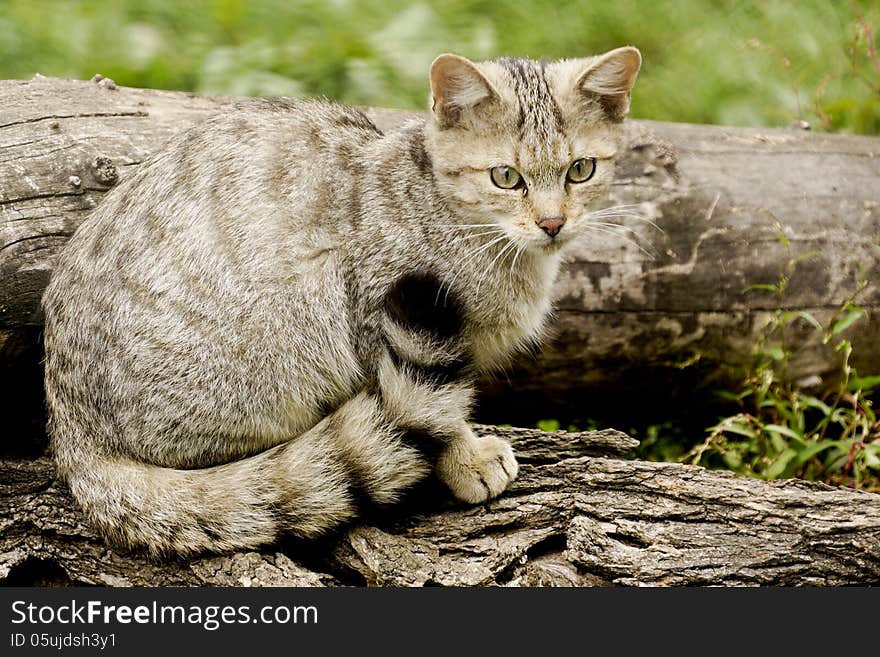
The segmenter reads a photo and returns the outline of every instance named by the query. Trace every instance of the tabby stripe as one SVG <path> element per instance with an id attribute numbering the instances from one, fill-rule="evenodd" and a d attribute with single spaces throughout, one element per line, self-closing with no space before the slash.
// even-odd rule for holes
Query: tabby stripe
<path id="1" fill-rule="evenodd" d="M 469 377 L 468 361 L 462 358 L 456 359 L 446 364 L 423 365 L 406 360 L 386 341 L 389 356 L 397 369 L 417 379 L 435 387 L 446 385 L 460 381 Z"/>

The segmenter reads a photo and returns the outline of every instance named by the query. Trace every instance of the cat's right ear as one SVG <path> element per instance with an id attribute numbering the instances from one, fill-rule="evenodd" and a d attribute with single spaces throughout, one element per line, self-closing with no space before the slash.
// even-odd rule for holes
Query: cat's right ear
<path id="1" fill-rule="evenodd" d="M 491 84 L 470 60 L 454 54 L 442 54 L 435 59 L 430 68 L 430 80 L 432 95 L 431 111 L 440 128 L 448 128 L 462 124 L 464 117 L 479 106 L 499 97 Z"/>
<path id="2" fill-rule="evenodd" d="M 629 110 L 631 91 L 641 66 L 642 58 L 639 50 L 631 45 L 612 50 L 600 56 L 591 59 L 589 65 L 578 78 L 576 85 L 583 92 L 597 98 L 609 118 L 616 123 L 622 121 Z"/>

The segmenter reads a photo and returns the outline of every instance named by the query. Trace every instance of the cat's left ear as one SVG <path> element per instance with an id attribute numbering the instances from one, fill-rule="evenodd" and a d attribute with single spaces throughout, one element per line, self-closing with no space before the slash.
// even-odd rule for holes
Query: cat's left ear
<path id="1" fill-rule="evenodd" d="M 461 124 L 468 113 L 499 97 L 491 84 L 470 60 L 454 54 L 442 54 L 435 59 L 430 68 L 430 80 L 432 95 L 431 109 L 436 120 L 443 129 Z"/>
<path id="2" fill-rule="evenodd" d="M 623 120 L 629 109 L 631 92 L 641 65 L 642 58 L 639 50 L 634 47 L 628 46 L 610 51 L 593 59 L 577 80 L 576 85 L 580 91 L 597 97 L 605 112 L 612 121 L 619 122 Z"/>

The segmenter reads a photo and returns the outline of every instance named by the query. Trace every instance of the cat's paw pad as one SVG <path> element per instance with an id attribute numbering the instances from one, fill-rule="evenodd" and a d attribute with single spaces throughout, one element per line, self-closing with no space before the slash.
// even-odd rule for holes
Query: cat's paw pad
<path id="1" fill-rule="evenodd" d="M 476 504 L 500 495 L 516 477 L 518 473 L 518 466 L 510 444 L 499 438 L 491 436 L 457 441 L 448 446 L 438 460 L 437 471 L 439 478 L 448 486 L 455 497 L 463 501 Z"/>

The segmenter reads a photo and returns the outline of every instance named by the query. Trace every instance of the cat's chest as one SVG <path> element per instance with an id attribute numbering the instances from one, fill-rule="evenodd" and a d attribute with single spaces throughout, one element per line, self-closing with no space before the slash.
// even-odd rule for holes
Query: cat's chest
<path id="1" fill-rule="evenodd" d="M 475 365 L 481 370 L 491 370 L 506 365 L 514 355 L 529 344 L 537 341 L 543 332 L 550 309 L 549 299 L 544 302 L 524 305 L 499 321 L 479 327 L 475 334 L 473 342 L 473 350 Z"/>
<path id="2" fill-rule="evenodd" d="M 558 268 L 557 262 L 549 262 L 537 272 L 536 276 L 508 294 L 500 294 L 481 307 L 475 308 L 476 313 L 472 347 L 475 364 L 480 370 L 490 370 L 506 365 L 514 355 L 528 345 L 538 342 L 543 334 L 552 307 L 551 292 Z"/>

